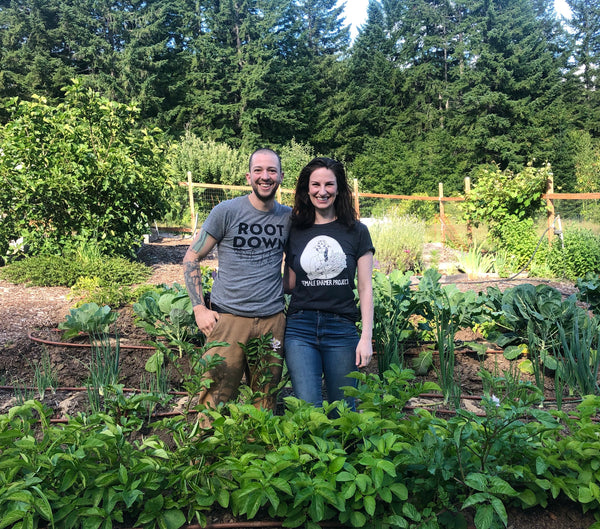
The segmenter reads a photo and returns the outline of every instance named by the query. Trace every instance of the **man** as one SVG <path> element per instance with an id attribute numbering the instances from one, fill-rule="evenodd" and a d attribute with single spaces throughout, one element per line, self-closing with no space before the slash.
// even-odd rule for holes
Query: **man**
<path id="1" fill-rule="evenodd" d="M 239 343 L 246 344 L 249 339 L 272 333 L 274 350 L 280 355 L 285 328 L 283 288 L 281 270 L 283 251 L 289 232 L 291 208 L 275 202 L 275 195 L 283 177 L 280 158 L 273 150 L 262 148 L 251 154 L 246 180 L 253 190 L 250 194 L 220 203 L 210 213 L 198 235 L 191 244 L 183 260 L 185 283 L 193 305 L 196 322 L 209 341 L 227 342 L 230 346 L 211 349 L 207 354 L 223 356 L 225 361 L 208 374 L 213 381 L 210 387 L 200 398 L 200 403 L 214 406 L 235 396 L 246 367 L 246 358 Z M 216 244 L 218 250 L 219 270 L 211 291 L 210 306 L 206 306 L 202 291 L 202 283 L 199 262 L 208 255 Z M 271 379 L 266 388 L 252 388 L 266 393 L 280 381 L 283 360 L 272 358 Z M 260 404 L 264 407 L 274 409 L 275 396 L 266 396 Z"/>

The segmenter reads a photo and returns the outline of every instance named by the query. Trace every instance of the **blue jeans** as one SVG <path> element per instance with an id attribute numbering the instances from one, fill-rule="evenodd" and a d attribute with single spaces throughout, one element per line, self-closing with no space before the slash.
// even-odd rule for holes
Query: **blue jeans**
<path id="1" fill-rule="evenodd" d="M 305 401 L 321 407 L 323 402 L 322 389 L 322 378 L 324 374 L 328 402 L 344 399 L 344 394 L 340 387 L 345 386 L 356 386 L 356 380 L 346 376 L 356 370 L 356 347 L 359 341 L 358 331 L 354 322 L 336 314 L 322 311 L 304 310 L 292 314 L 287 317 L 284 343 L 285 359 L 291 378 L 295 395 Z M 354 399 L 349 397 L 346 401 L 354 410 Z"/>

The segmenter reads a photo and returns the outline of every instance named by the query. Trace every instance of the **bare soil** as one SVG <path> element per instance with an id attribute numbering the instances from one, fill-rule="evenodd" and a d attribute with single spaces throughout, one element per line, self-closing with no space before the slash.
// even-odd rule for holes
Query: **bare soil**
<path id="1" fill-rule="evenodd" d="M 33 390 L 35 366 L 39 364 L 44 352 L 48 353 L 52 367 L 58 376 L 60 388 L 79 388 L 85 383 L 89 350 L 84 347 L 66 347 L 45 342 L 62 342 L 61 335 L 56 329 L 73 305 L 68 288 L 55 287 L 45 288 L 16 285 L 0 280 L 0 414 L 16 402 L 15 393 Z M 588 513 L 583 513 L 580 506 L 571 502 L 555 501 L 545 509 L 535 508 L 527 510 L 509 508 L 508 529 L 586 529 L 596 520 Z M 153 274 L 149 281 L 153 284 L 183 284 L 182 259 L 190 241 L 181 237 L 165 238 L 144 245 L 139 252 L 139 259 L 153 268 Z M 140 388 L 140 374 L 144 372 L 144 365 L 152 350 L 143 348 L 147 335 L 135 325 L 131 308 L 119 310 L 118 329 L 121 341 L 121 382 L 128 388 Z M 567 295 L 574 293 L 576 288 L 571 284 L 527 279 L 515 279 L 509 282 L 493 279 L 477 282 L 469 281 L 462 275 L 444 276 L 443 281 L 455 283 L 461 290 L 483 290 L 494 283 L 503 290 L 523 282 L 549 284 Z M 457 354 L 457 363 L 463 394 L 481 395 L 480 360 L 472 354 Z M 54 395 L 46 394 L 44 402 L 56 410 L 56 416 L 70 415 L 85 405 L 85 392 L 65 392 Z M 490 355 L 486 360 L 486 368 L 502 373 L 502 355 Z M 226 523 L 236 521 L 229 513 L 216 511 L 209 519 L 210 523 Z M 457 337 L 465 341 L 480 338 L 467 330 Z M 214 256 L 202 264 L 217 266 Z M 451 252 L 441 252 L 442 260 L 451 258 Z M 462 402 L 468 407 L 478 405 L 467 399 Z M 547 389 L 549 396 L 554 392 L 549 379 Z M 376 358 L 368 369 L 376 370 Z"/>

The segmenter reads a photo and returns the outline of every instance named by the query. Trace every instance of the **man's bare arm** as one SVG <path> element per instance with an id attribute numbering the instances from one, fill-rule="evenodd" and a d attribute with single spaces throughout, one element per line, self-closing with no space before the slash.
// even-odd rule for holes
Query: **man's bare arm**
<path id="1" fill-rule="evenodd" d="M 199 264 L 200 261 L 207 256 L 214 247 L 217 241 L 205 231 L 201 230 L 186 252 L 183 260 L 184 272 L 184 280 L 193 306 L 200 305 L 205 305 L 202 284 L 202 276 Z"/>
<path id="2" fill-rule="evenodd" d="M 218 314 L 208 309 L 205 304 L 203 292 L 202 279 L 202 275 L 199 264 L 200 261 L 207 256 L 217 243 L 216 239 L 207 233 L 201 230 L 188 249 L 183 260 L 185 284 L 193 306 L 196 321 L 201 331 L 206 335 L 211 331 L 218 318 Z"/>
<path id="3" fill-rule="evenodd" d="M 184 267 L 184 277 L 187 290 L 193 306 L 201 305 L 205 305 L 204 294 L 203 296 L 202 275 L 200 269 L 197 263 L 189 261 L 184 261 L 183 265 Z"/>

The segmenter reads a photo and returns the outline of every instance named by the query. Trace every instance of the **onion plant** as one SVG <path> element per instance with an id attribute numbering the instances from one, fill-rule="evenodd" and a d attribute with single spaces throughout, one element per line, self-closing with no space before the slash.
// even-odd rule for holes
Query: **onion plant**
<path id="1" fill-rule="evenodd" d="M 89 373 L 89 378 L 87 387 L 88 397 L 93 411 L 100 411 L 101 407 L 101 398 L 105 393 L 106 389 L 116 385 L 119 380 L 120 341 L 118 335 L 116 335 L 114 345 L 111 341 L 109 334 L 104 332 L 99 332 L 95 333 L 90 333 L 91 343 L 91 358 L 88 365 Z"/>
<path id="2" fill-rule="evenodd" d="M 58 379 L 56 373 L 51 364 L 49 355 L 47 350 L 44 349 L 41 356 L 40 362 L 34 366 L 34 381 L 41 401 L 44 399 L 45 393 L 48 388 L 54 393 L 58 385 Z"/>
<path id="3" fill-rule="evenodd" d="M 598 376 L 600 361 L 598 354 L 598 349 L 600 334 L 599 324 L 595 318 L 588 318 L 581 327 L 577 318 L 574 321 L 572 332 L 568 333 L 561 322 L 557 322 L 561 348 L 556 352 L 559 359 L 556 375 L 564 380 L 569 387 L 570 392 L 576 392 L 581 396 L 599 394 Z"/>

